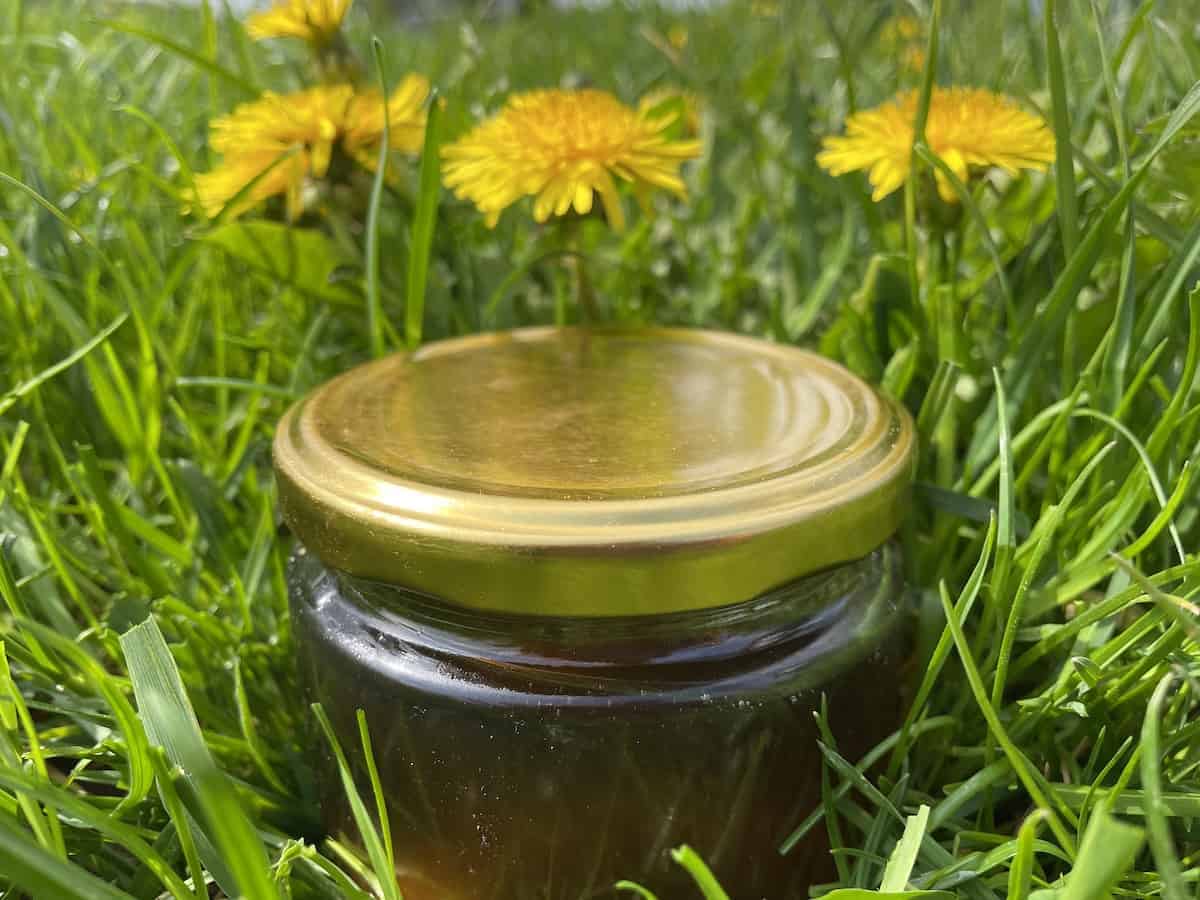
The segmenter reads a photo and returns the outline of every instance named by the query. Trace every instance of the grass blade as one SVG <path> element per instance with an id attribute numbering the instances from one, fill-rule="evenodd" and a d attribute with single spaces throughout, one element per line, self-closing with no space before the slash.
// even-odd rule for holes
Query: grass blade
<path id="1" fill-rule="evenodd" d="M 103 343 L 124 324 L 128 317 L 128 313 L 123 313 L 107 326 L 63 359 L 11 389 L 0 397 L 0 415 L 2 415 L 26 394 L 86 357 L 90 352 Z"/>
<path id="2" fill-rule="evenodd" d="M 929 35 L 913 130 L 913 143 L 910 155 L 909 173 L 905 183 L 904 203 L 905 207 L 905 243 L 908 260 L 909 283 L 912 303 L 917 309 L 920 305 L 920 281 L 918 271 L 916 225 L 917 162 L 918 158 L 917 147 L 925 143 L 925 133 L 936 75 L 938 56 L 942 5 L 941 0 L 934 0 L 929 28 Z"/>
<path id="3" fill-rule="evenodd" d="M 1142 829 L 1120 822 L 1106 812 L 1101 811 L 1093 816 L 1082 841 L 1079 856 L 1059 900 L 1092 900 L 1109 896 L 1109 891 L 1119 877 L 1127 871 L 1132 864 L 1144 840 Z"/>
<path id="4" fill-rule="evenodd" d="M 909 817 L 906 822 L 904 831 L 886 865 L 880 887 L 882 893 L 903 892 L 907 888 L 928 823 L 930 808 L 922 803 L 915 815 Z"/>
<path id="5" fill-rule="evenodd" d="M 369 729 L 364 710 L 358 709 L 357 716 L 360 738 L 365 762 L 375 801 L 386 859 L 394 858 L 392 838 L 385 797 L 374 754 Z"/>
<path id="6" fill-rule="evenodd" d="M 1162 881 L 1162 897 L 1166 900 L 1187 900 L 1188 894 L 1185 888 L 1179 860 L 1164 812 L 1163 795 L 1160 767 L 1162 763 L 1161 720 L 1168 695 L 1175 679 L 1174 673 L 1167 673 L 1158 682 L 1146 710 L 1142 730 L 1141 777 L 1145 794 L 1145 818 L 1151 850 Z"/>
<path id="7" fill-rule="evenodd" d="M 405 336 L 408 347 L 414 349 L 421 344 L 429 266 L 441 192 L 440 160 L 440 136 L 441 104 L 435 88 L 430 95 L 425 136 L 421 159 L 418 191 L 411 234 L 407 282 L 405 324 Z"/>
<path id="8" fill-rule="evenodd" d="M 1017 836 L 1017 851 L 1010 870 L 1007 900 L 1027 900 L 1031 886 L 1034 848 L 1038 827 L 1048 814 L 1043 810 L 1035 810 L 1022 824 Z"/>
<path id="9" fill-rule="evenodd" d="M 253 900 L 277 900 L 278 893 L 270 876 L 267 858 L 262 844 L 226 775 L 218 769 L 204 740 L 174 660 L 161 633 L 151 618 L 120 636 L 140 715 L 151 743 L 161 746 L 172 763 L 185 771 L 184 783 L 196 808 L 192 810 L 205 841 L 200 843 L 200 857 L 216 878 L 222 870 L 225 883 L 220 884 L 227 894 Z"/>
<path id="10" fill-rule="evenodd" d="M 382 41 L 373 36 L 371 45 L 381 92 L 381 102 L 383 106 L 383 124 L 382 137 L 367 210 L 365 251 L 366 263 L 366 284 L 367 326 L 372 356 L 378 358 L 384 354 L 383 314 L 380 287 L 380 243 L 379 238 L 380 214 L 388 164 L 390 157 L 390 113 L 388 107 L 389 90 L 384 62 Z"/>
<path id="11" fill-rule="evenodd" d="M 1013 402 L 1021 403 L 1048 349 L 1066 323 L 1072 306 L 1100 257 L 1111 231 L 1127 208 L 1158 155 L 1200 110 L 1200 82 L 1198 82 L 1172 112 L 1164 129 L 1150 151 L 1143 156 L 1134 172 L 1107 204 L 1082 240 L 1048 294 L 1041 312 L 1030 324 L 1027 336 L 1020 344 L 1008 381 Z M 994 410 L 986 410 L 975 433 L 966 461 L 968 469 L 982 465 L 989 448 L 995 444 L 996 419 Z"/>
<path id="12" fill-rule="evenodd" d="M 967 678 L 972 694 L 992 733 L 1000 745 L 1030 797 L 1040 806 L 1048 810 L 1048 823 L 1063 849 L 1072 857 L 1077 853 L 1074 841 L 1050 806 L 1048 799 L 1040 784 L 1034 767 L 1009 736 L 995 709 L 989 701 L 984 683 L 973 657 L 958 615 L 953 606 L 943 583 L 939 593 L 946 619 Z"/>
<path id="13" fill-rule="evenodd" d="M 183 805 L 175 784 L 175 779 L 184 777 L 181 769 L 172 769 L 164 751 L 161 747 L 151 747 L 150 753 L 163 805 L 176 830 L 185 861 L 192 880 L 196 900 L 208 900 L 208 890 L 203 865 L 192 828 L 192 820 Z"/>
<path id="14" fill-rule="evenodd" d="M 953 717 L 940 716 L 927 718 L 915 724 L 909 732 L 896 732 L 883 740 L 864 756 L 860 761 L 857 768 L 870 771 L 889 751 L 893 750 L 902 739 L 912 740 L 926 733 L 954 725 L 956 721 Z M 827 806 L 841 800 L 853 786 L 847 782 L 842 782 L 833 791 L 828 803 L 818 807 L 781 843 L 778 852 L 783 855 L 789 853 L 810 830 L 818 825 Z"/>
<path id="15" fill-rule="evenodd" d="M 49 782 L 49 775 L 40 736 L 26 703 L 13 678 L 3 641 L 0 641 L 0 728 L 15 732 L 18 726 L 24 732 L 28 748 L 27 755 L 33 769 L 43 781 Z M 67 859 L 68 853 L 57 811 L 53 806 L 47 806 L 44 812 L 48 836 L 47 843 L 60 858 Z M 18 757 L 13 760 L 17 767 L 25 767 L 23 761 Z M 29 810 L 33 815 L 37 815 L 37 810 Z M 23 802 L 26 798 L 20 797 L 18 802 Z"/>
<path id="16" fill-rule="evenodd" d="M 993 580 L 996 592 L 1003 597 L 1008 579 L 1008 571 L 1016 545 L 1015 524 L 1015 509 L 1013 493 L 1014 467 L 1012 455 L 1012 443 L 1007 411 L 1007 402 L 1001 377 L 998 369 L 993 368 L 993 379 L 996 391 L 996 406 L 998 426 L 998 448 L 999 478 L 997 512 L 997 556 Z"/>
<path id="17" fill-rule="evenodd" d="M 919 410 L 916 423 L 919 432 L 927 441 L 931 440 L 934 430 L 942 418 L 954 397 L 954 387 L 961 370 L 957 364 L 948 360 L 943 360 L 939 363 Z"/>
<path id="18" fill-rule="evenodd" d="M 822 311 L 832 296 L 852 255 L 858 220 L 855 208 L 847 201 L 843 206 L 841 227 L 838 239 L 829 258 L 803 301 L 785 313 L 785 327 L 791 340 L 797 341 L 806 336 L 816 323 Z"/>
<path id="19" fill-rule="evenodd" d="M 1102 393 L 1109 409 L 1117 409 L 1123 395 L 1127 368 L 1131 352 L 1135 314 L 1135 295 L 1134 280 L 1136 235 L 1133 215 L 1126 213 L 1125 244 L 1121 260 L 1116 314 L 1109 332 L 1110 336 L 1101 366 Z M 1103 81 L 1124 175 L 1127 180 L 1132 172 L 1127 142 L 1125 118 L 1105 40 L 1101 13 L 1096 0 L 1091 0 L 1091 7 L 1104 77 Z"/>
<path id="20" fill-rule="evenodd" d="M 1190 398 L 1192 391 L 1196 389 L 1196 375 L 1200 365 L 1200 285 L 1196 285 L 1188 295 L 1188 309 L 1189 321 L 1187 349 L 1178 383 L 1179 387 L 1172 395 L 1170 401 L 1159 417 L 1150 436 L 1145 442 L 1146 449 L 1151 459 L 1156 459 L 1168 442 L 1178 438 L 1176 427 Z"/>
<path id="21" fill-rule="evenodd" d="M 1200 112 L 1200 81 L 1197 81 L 1171 113 L 1163 129 L 1155 143 L 1138 164 L 1138 172 L 1144 172 L 1163 150 L 1187 125 L 1196 114 Z"/>
<path id="22" fill-rule="evenodd" d="M 20 180 L 4 172 L 0 172 L 0 183 L 7 184 L 20 190 L 26 194 L 64 226 L 86 246 L 93 250 L 105 263 L 106 267 L 111 267 L 100 248 L 72 221 L 70 217 L 56 205 L 32 187 Z"/>
<path id="23" fill-rule="evenodd" d="M 953 643 L 953 635 L 948 625 L 944 628 L 928 661 L 921 681 L 900 731 L 900 737 L 889 765 L 889 773 L 893 778 L 898 775 L 900 763 L 908 749 L 910 732 L 916 727 L 917 718 L 922 714 L 937 683 Z M 971 611 L 979 595 L 994 549 L 997 531 L 996 517 L 992 516 L 975 566 L 958 598 L 955 609 L 960 619 L 965 619 Z"/>
<path id="24" fill-rule="evenodd" d="M 81 645 L 36 622 L 21 619 L 19 625 L 23 631 L 31 634 L 64 659 L 70 669 L 78 673 L 97 694 L 103 697 L 111 710 L 127 748 L 129 771 L 128 792 L 119 805 L 118 810 L 135 807 L 148 795 L 153 784 L 153 773 L 146 731 L 120 685 Z"/>
<path id="25" fill-rule="evenodd" d="M 402 900 L 396 879 L 394 863 L 387 851 L 378 831 L 373 823 L 356 785 L 347 759 L 341 747 L 327 714 L 318 702 L 311 707 L 335 757 L 343 788 L 362 842 L 365 847 L 381 891 L 385 900 Z"/>
<path id="26" fill-rule="evenodd" d="M 1075 251 L 1079 242 L 1078 207 L 1072 151 L 1073 146 L 1069 106 L 1061 48 L 1059 42 L 1059 27 L 1056 17 L 1059 0 L 1047 0 L 1043 11 L 1048 76 L 1051 101 L 1051 120 L 1056 142 L 1055 149 L 1056 207 L 1065 255 L 1069 258 Z"/>
<path id="27" fill-rule="evenodd" d="M 721 886 L 703 859 L 689 845 L 684 845 L 671 851 L 673 860 L 687 871 L 701 892 L 705 900 L 730 900 L 729 896 Z"/>
<path id="28" fill-rule="evenodd" d="M 0 871 L 6 881 L 23 889 L 30 897 L 58 900 L 136 900 L 131 895 L 108 884 L 74 863 L 62 860 L 45 850 L 5 816 L 0 816 Z"/>
<path id="29" fill-rule="evenodd" d="M 1127 440 L 1134 449 L 1146 473 L 1159 506 L 1163 511 L 1169 507 L 1169 501 L 1149 453 L 1142 443 L 1133 432 L 1115 418 L 1090 409 L 1079 409 L 1072 413 L 1072 417 L 1090 417 L 1103 422 Z M 1175 549 L 1181 563 L 1186 562 L 1186 555 L 1177 526 L 1172 520 L 1168 527 Z"/>
<path id="30" fill-rule="evenodd" d="M 108 838 L 117 842 L 151 871 L 173 897 L 190 900 L 194 895 L 166 861 L 139 835 L 136 827 L 122 822 L 67 790 L 21 771 L 0 769 L 0 786 L 19 794 L 37 800 L 50 808 L 57 808 Z"/>
<path id="31" fill-rule="evenodd" d="M 614 889 L 632 892 L 638 896 L 642 900 L 658 900 L 657 896 L 642 886 L 630 881 L 623 880 L 618 882 L 614 885 Z"/>
<path id="32" fill-rule="evenodd" d="M 1027 595 L 1062 521 L 1086 483 L 1112 450 L 1114 445 L 1109 444 L 1094 456 L 1069 486 L 1062 499 L 1048 510 L 1039 522 L 1038 528 L 1040 532 L 1029 557 L 1023 561 L 1023 573 L 1012 602 L 1002 636 L 992 687 L 991 703 L 994 708 L 1000 708 L 1007 683 L 1008 670 Z"/>
<path id="33" fill-rule="evenodd" d="M 267 750 L 257 732 L 246 689 L 243 673 L 243 658 L 239 655 L 234 664 L 234 697 L 238 717 L 246 743 L 248 751 L 265 780 L 276 790 L 282 794 L 287 794 L 287 789 L 268 760 Z"/>
<path id="34" fill-rule="evenodd" d="M 257 96 L 262 90 L 256 85 L 223 66 L 214 59 L 206 56 L 168 37 L 130 23 L 103 19 L 100 24 L 113 30 L 125 33 L 157 45 L 167 51 L 188 61 L 212 75 L 216 76 L 235 87 L 248 96 Z"/>

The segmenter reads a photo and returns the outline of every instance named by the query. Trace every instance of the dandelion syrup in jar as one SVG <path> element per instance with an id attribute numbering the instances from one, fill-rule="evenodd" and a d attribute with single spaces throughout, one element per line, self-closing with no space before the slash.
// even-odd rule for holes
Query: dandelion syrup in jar
<path id="1" fill-rule="evenodd" d="M 701 331 L 544 328 L 455 339 L 366 364 L 324 385 L 294 407 L 279 426 L 274 452 L 283 516 L 299 540 L 289 571 L 293 624 L 307 691 L 328 713 L 365 796 L 371 796 L 355 712 L 364 709 L 392 829 L 396 869 L 407 900 L 559 900 L 619 896 L 613 884 L 629 878 L 667 899 L 692 895 L 668 851 L 685 843 L 697 850 L 734 897 L 791 900 L 831 874 L 822 828 L 784 855 L 779 845 L 820 802 L 821 763 L 813 712 L 824 702 L 841 753 L 855 759 L 894 729 L 898 715 L 907 618 L 896 533 L 908 505 L 914 437 L 908 414 L 839 365 L 805 351 L 744 337 Z M 356 841 L 355 826 L 331 763 L 325 769 L 322 813 L 331 832 Z"/>

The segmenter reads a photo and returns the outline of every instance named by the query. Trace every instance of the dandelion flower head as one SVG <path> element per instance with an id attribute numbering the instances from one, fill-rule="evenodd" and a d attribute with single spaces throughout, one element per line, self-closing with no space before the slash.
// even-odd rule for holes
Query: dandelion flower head
<path id="1" fill-rule="evenodd" d="M 922 26 L 915 17 L 908 15 L 896 15 L 887 20 L 880 29 L 880 39 L 884 44 L 893 45 L 906 41 L 912 41 L 921 39 Z"/>
<path id="2" fill-rule="evenodd" d="M 686 191 L 678 170 L 684 161 L 698 156 L 701 144 L 695 140 L 673 140 L 665 133 L 679 112 L 661 114 L 630 108 L 604 90 L 565 90 L 551 89 L 513 95 L 501 111 L 443 150 L 445 181 L 458 197 L 471 200 L 484 213 L 488 226 L 493 227 L 504 209 L 526 196 L 534 197 L 534 219 L 540 223 L 573 210 L 583 216 L 591 211 L 597 193 L 608 221 L 615 230 L 622 230 L 625 221 L 617 186 L 618 180 L 632 184 L 641 197 L 654 188 L 665 189 L 684 199 Z"/>
<path id="3" fill-rule="evenodd" d="M 913 16 L 900 14 L 892 17 L 884 23 L 879 32 L 880 46 L 897 57 L 902 68 L 911 72 L 918 72 L 923 69 L 925 61 L 925 44 L 922 23 Z"/>
<path id="4" fill-rule="evenodd" d="M 997 167 L 1012 174 L 1021 169 L 1043 171 L 1054 158 L 1054 137 L 1041 118 L 1024 111 L 1011 98 L 982 89 L 961 87 L 933 89 L 926 127 L 926 142 L 934 153 L 941 158 L 960 180 L 966 182 L 971 168 Z M 917 91 L 906 91 L 879 107 L 853 114 L 846 122 L 846 135 L 826 137 L 816 162 L 835 176 L 859 170 L 867 171 L 875 202 L 883 199 L 903 185 L 909 175 L 918 99 Z M 936 175 L 939 192 L 947 202 L 956 202 L 957 195 L 948 180 L 938 171 Z"/>
<path id="5" fill-rule="evenodd" d="M 246 30 L 253 39 L 265 39 L 279 37 L 299 38 L 318 46 L 325 44 L 337 33 L 353 0 L 278 0 L 272 8 L 252 15 L 247 19 Z"/>
<path id="6" fill-rule="evenodd" d="M 378 90 L 357 90 L 346 83 L 319 87 L 284 95 L 268 93 L 211 122 L 210 144 L 224 159 L 213 171 L 197 176 L 197 198 L 200 206 L 212 217 L 245 191 L 232 213 L 239 214 L 270 197 L 284 195 L 289 220 L 303 212 L 305 188 L 315 179 L 326 177 L 335 149 L 371 168 L 383 133 L 384 104 Z M 430 83 L 421 75 L 408 75 L 387 102 L 390 148 L 415 153 L 422 144 L 425 122 L 424 103 Z"/>

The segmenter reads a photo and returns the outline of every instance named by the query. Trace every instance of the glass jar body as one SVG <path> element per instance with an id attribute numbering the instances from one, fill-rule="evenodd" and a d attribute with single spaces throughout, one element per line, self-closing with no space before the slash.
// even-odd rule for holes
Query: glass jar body
<path id="1" fill-rule="evenodd" d="M 824 704 L 839 753 L 854 760 L 894 729 L 900 710 L 907 633 L 899 551 L 890 543 L 861 560 L 810 576 L 751 601 L 725 607 L 657 616 L 576 619 L 482 613 L 331 571 L 300 548 L 289 567 L 293 620 L 307 692 L 328 711 L 343 747 L 357 763 L 360 788 L 368 797 L 355 710 L 365 710 L 389 812 L 399 876 L 406 900 L 558 900 L 619 896 L 612 886 L 620 879 L 635 880 L 666 899 L 695 893 L 667 851 L 686 842 L 705 858 L 732 895 L 751 900 L 791 900 L 832 875 L 823 829 L 817 828 L 786 856 L 778 853 L 781 842 L 820 801 L 821 764 L 815 713 Z M 330 831 L 355 837 L 348 808 L 327 757 L 322 812 Z"/>

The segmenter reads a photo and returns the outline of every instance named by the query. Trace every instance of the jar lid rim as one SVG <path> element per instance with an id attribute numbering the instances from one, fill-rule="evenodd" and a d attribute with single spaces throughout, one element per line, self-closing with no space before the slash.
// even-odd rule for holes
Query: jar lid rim
<path id="1" fill-rule="evenodd" d="M 912 476 L 914 429 L 908 413 L 837 363 L 805 350 L 728 333 L 672 328 L 532 328 L 444 340 L 359 366 L 319 387 L 287 412 L 275 435 L 274 456 L 284 519 L 304 544 L 328 565 L 357 576 L 398 584 L 465 605 L 498 610 L 565 615 L 628 615 L 702 608 L 740 602 L 807 573 L 864 556 L 895 533 L 906 511 Z"/>

